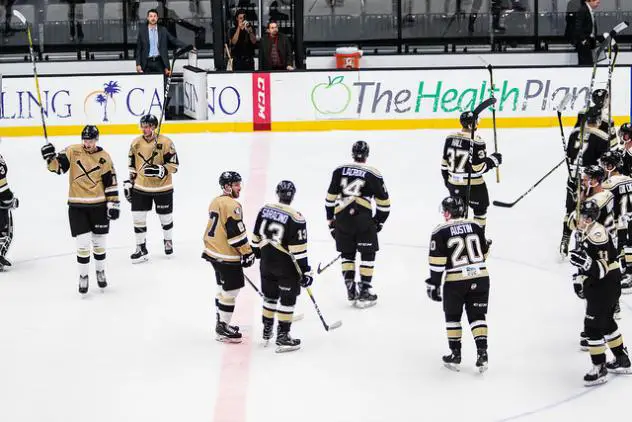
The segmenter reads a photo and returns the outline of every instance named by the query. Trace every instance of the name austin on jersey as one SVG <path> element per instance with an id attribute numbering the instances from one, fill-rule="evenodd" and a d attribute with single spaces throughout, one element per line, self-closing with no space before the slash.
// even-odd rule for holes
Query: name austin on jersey
<path id="1" fill-rule="evenodd" d="M 450 232 L 452 236 L 454 236 L 464 234 L 469 234 L 473 233 L 473 230 L 471 224 L 466 224 L 462 225 L 450 226 Z"/>
<path id="2" fill-rule="evenodd" d="M 265 208 L 264 207 L 261 214 L 262 218 L 272 220 L 280 223 L 285 225 L 288 221 L 289 215 L 279 211 L 269 208 Z"/>

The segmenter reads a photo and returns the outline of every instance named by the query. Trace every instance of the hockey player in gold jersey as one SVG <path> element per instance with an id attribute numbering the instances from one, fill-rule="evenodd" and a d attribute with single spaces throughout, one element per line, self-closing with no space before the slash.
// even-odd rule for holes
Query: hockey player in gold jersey
<path id="1" fill-rule="evenodd" d="M 173 186 L 172 175 L 178 171 L 179 161 L 173 142 L 167 137 L 161 134 L 156 138 L 157 118 L 152 115 L 144 115 L 140 121 L 142 135 L 133 140 L 128 154 L 130 178 L 124 182 L 125 196 L 131 203 L 136 243 L 136 250 L 130 257 L 133 263 L 145 262 L 148 258 L 148 251 L 146 246 L 147 214 L 154 204 L 163 229 L 164 245 L 165 254 L 169 255 L 173 254 Z"/>
<path id="2" fill-rule="evenodd" d="M 105 275 L 106 235 L 109 231 L 109 221 L 119 218 L 119 203 L 116 173 L 109 154 L 96 144 L 100 135 L 97 127 L 89 125 L 81 131 L 82 144 L 70 145 L 57 154 L 54 146 L 48 143 L 41 148 L 42 157 L 46 160 L 49 171 L 59 174 L 69 173 L 69 195 L 68 200 L 71 235 L 77 239 L 77 259 L 79 266 L 79 293 L 84 294 L 88 292 L 89 284 L 90 243 L 92 242 L 92 250 L 95 261 L 97 283 L 100 288 L 105 288 L 107 284 Z"/>
<path id="3" fill-rule="evenodd" d="M 220 175 L 219 182 L 223 194 L 214 199 L 209 206 L 209 220 L 204 235 L 204 250 L 201 257 L 207 260 L 213 265 L 218 286 L 218 291 L 215 302 L 216 306 L 216 328 L 217 340 L 229 342 L 241 342 L 242 335 L 239 331 L 239 327 L 230 325 L 235 306 L 236 298 L 240 290 L 244 285 L 244 276 L 243 269 L 254 264 L 255 256 L 249 243 L 246 230 L 243 221 L 243 214 L 241 204 L 236 200 L 240 197 L 241 185 L 241 176 L 235 171 L 225 171 Z"/>
<path id="4" fill-rule="evenodd" d="M 18 208 L 19 204 L 19 199 L 15 197 L 8 184 L 7 179 L 8 168 L 3 157 L 0 154 L 0 271 L 3 271 L 5 267 L 9 267 L 13 264 L 5 257 L 13 239 L 13 221 L 12 210 Z"/>

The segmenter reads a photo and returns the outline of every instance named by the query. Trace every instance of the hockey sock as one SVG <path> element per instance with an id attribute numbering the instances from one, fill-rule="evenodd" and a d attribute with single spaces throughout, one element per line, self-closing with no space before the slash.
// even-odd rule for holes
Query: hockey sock
<path id="1" fill-rule="evenodd" d="M 89 271 L 90 255 L 90 241 L 91 233 L 84 233 L 76 236 L 77 254 L 77 259 L 79 272 L 80 276 L 88 276 Z"/>
<path id="2" fill-rule="evenodd" d="M 138 245 L 144 244 L 146 240 L 146 235 L 147 229 L 146 225 L 147 211 L 132 211 L 133 218 L 134 230 L 135 233 L 136 243 Z"/>
<path id="3" fill-rule="evenodd" d="M 375 253 L 371 252 L 372 253 L 361 253 L 361 260 L 359 269 L 362 288 L 370 288 L 371 286 L 372 279 L 374 267 Z"/>
<path id="4" fill-rule="evenodd" d="M 173 217 L 172 213 L 168 213 L 170 214 L 159 214 L 159 218 L 162 226 L 163 232 L 164 240 L 172 240 L 173 222 Z"/>
<path id="5" fill-rule="evenodd" d="M 487 339 L 488 329 L 486 321 L 484 319 L 481 319 L 470 322 L 470 326 L 472 334 L 476 344 L 477 349 L 487 350 Z"/>
<path id="6" fill-rule="evenodd" d="M 274 324 L 275 315 L 277 310 L 278 299 L 266 297 L 264 299 L 262 314 L 262 320 L 263 324 Z"/>
<path id="7" fill-rule="evenodd" d="M 351 280 L 355 281 L 355 253 L 350 254 L 342 253 L 341 266 L 343 278 L 345 280 Z"/>
<path id="8" fill-rule="evenodd" d="M 615 356 L 619 356 L 624 354 L 624 347 L 622 335 L 616 330 L 611 333 L 604 336 L 607 345 Z"/>
<path id="9" fill-rule="evenodd" d="M 289 332 L 293 317 L 294 308 L 296 303 L 296 295 L 290 287 L 279 286 L 281 293 L 280 303 L 277 308 L 276 314 L 279 322 L 279 332 Z"/>
<path id="10" fill-rule="evenodd" d="M 474 215 L 474 221 L 481 225 L 483 229 L 485 229 L 486 223 L 486 214 L 485 212 L 481 213 L 480 214 L 475 212 Z"/>
<path id="11" fill-rule="evenodd" d="M 593 365 L 600 365 L 605 363 L 606 359 L 605 351 L 606 349 L 604 339 L 600 338 L 597 339 L 592 337 L 588 339 L 589 351 Z"/>
<path id="12" fill-rule="evenodd" d="M 232 317 L 234 311 L 236 298 L 239 292 L 239 289 L 227 291 L 220 287 L 218 292 L 216 301 L 219 317 L 219 321 L 226 323 L 228 325 L 230 324 Z"/>
<path id="13" fill-rule="evenodd" d="M 626 246 L 624 248 L 624 259 L 626 271 L 628 270 L 626 269 L 632 269 L 632 247 Z"/>
<path id="14" fill-rule="evenodd" d="M 462 326 L 461 328 L 460 316 L 452 315 L 446 315 L 446 326 L 448 342 L 450 350 L 459 350 L 459 352 L 461 348 Z"/>
<path id="15" fill-rule="evenodd" d="M 93 232 L 92 237 L 93 256 L 95 260 L 96 271 L 105 271 L 106 247 L 106 235 L 94 234 Z"/>

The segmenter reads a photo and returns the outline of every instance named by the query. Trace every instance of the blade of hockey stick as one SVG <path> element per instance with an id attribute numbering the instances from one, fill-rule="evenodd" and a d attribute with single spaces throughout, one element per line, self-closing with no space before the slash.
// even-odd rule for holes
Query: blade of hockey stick
<path id="1" fill-rule="evenodd" d="M 334 264 L 337 260 L 341 258 L 341 257 L 340 253 L 338 256 L 323 267 L 321 267 L 321 263 L 319 262 L 317 269 L 317 274 L 321 274 L 323 272 L 329 267 Z"/>
<path id="2" fill-rule="evenodd" d="M 336 321 L 330 325 L 329 326 L 327 331 L 330 331 L 338 328 L 342 325 L 342 321 L 338 320 L 339 321 Z"/>
<path id="3" fill-rule="evenodd" d="M 484 111 L 490 107 L 496 104 L 497 100 L 495 97 L 492 97 L 487 99 L 480 104 L 473 110 L 473 114 L 474 114 L 476 118 Z"/>
<path id="4" fill-rule="evenodd" d="M 26 25 L 27 23 L 27 21 L 25 17 L 22 13 L 17 10 L 13 9 L 13 14 L 21 23 Z"/>
<path id="5" fill-rule="evenodd" d="M 188 45 L 186 46 L 178 49 L 174 52 L 174 56 L 178 57 L 178 58 L 194 49 L 193 48 L 195 47 L 192 45 Z"/>

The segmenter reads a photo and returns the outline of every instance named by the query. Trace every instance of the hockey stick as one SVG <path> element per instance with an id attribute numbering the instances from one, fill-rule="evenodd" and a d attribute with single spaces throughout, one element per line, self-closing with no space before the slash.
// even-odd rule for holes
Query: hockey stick
<path id="1" fill-rule="evenodd" d="M 477 121 L 479 116 L 483 111 L 496 103 L 496 98 L 492 97 L 484 101 L 480 104 L 473 110 L 474 118 L 474 122 L 471 129 L 471 138 L 470 142 L 469 159 L 468 180 L 466 192 L 466 212 L 465 216 L 467 219 L 469 212 L 470 199 L 471 191 L 471 181 L 472 165 L 474 144 L 476 128 Z"/>
<path id="2" fill-rule="evenodd" d="M 45 141 L 46 144 L 49 144 L 44 110 L 42 101 L 41 92 L 37 70 L 36 65 L 36 60 L 31 33 L 30 26 L 27 21 L 25 17 L 22 13 L 17 10 L 13 10 L 13 14 L 20 22 L 26 26 L 27 31 L 27 35 L 29 46 L 29 51 L 33 67 L 33 71 L 36 89 L 37 93 L 38 103 L 40 109 L 41 119 Z"/>
<path id="3" fill-rule="evenodd" d="M 323 272 L 341 258 L 341 254 L 339 254 L 339 255 L 323 267 L 321 267 L 321 262 L 319 262 L 317 269 L 317 274 L 321 274 Z"/>
<path id="4" fill-rule="evenodd" d="M 612 120 L 612 76 L 616 63 L 618 57 L 619 49 L 618 45 L 613 40 L 614 58 L 612 54 L 612 50 L 609 51 L 608 57 L 609 61 L 608 72 L 608 79 L 607 83 L 608 95 L 608 122 L 609 132 L 614 127 L 614 123 Z M 611 136 L 611 133 L 608 133 L 609 137 Z M 616 139 L 616 133 L 615 136 Z"/>
<path id="5" fill-rule="evenodd" d="M 494 142 L 494 152 L 497 153 L 498 151 L 497 130 L 496 119 L 496 108 L 492 107 L 493 134 Z M 490 97 L 495 99 L 494 92 L 495 88 L 493 76 L 493 68 L 490 63 L 487 67 L 490 75 Z M 496 179 L 497 183 L 500 183 L 500 178 L 499 167 L 496 167 Z"/>
<path id="6" fill-rule="evenodd" d="M 539 180 L 524 193 L 514 201 L 512 202 L 493 201 L 493 205 L 500 207 L 509 208 L 513 207 L 533 190 L 544 180 L 549 176 L 563 164 L 567 160 L 565 158 L 553 168 L 548 172 Z"/>
<path id="7" fill-rule="evenodd" d="M 562 112 L 566 107 L 572 96 L 570 90 L 564 97 L 560 103 L 557 108 L 557 113 L 558 123 L 560 130 L 563 149 L 566 155 L 567 148 L 562 119 Z M 567 169 L 569 177 L 572 177 L 571 169 L 569 160 L 567 155 L 565 159 L 567 165 Z"/>
<path id="8" fill-rule="evenodd" d="M 245 280 L 251 285 L 251 286 L 261 298 L 265 298 L 263 294 L 260 290 L 250 279 L 245 273 L 244 275 Z M 294 314 L 292 320 L 294 322 L 304 319 L 304 315 L 301 313 L 297 314 Z"/>

